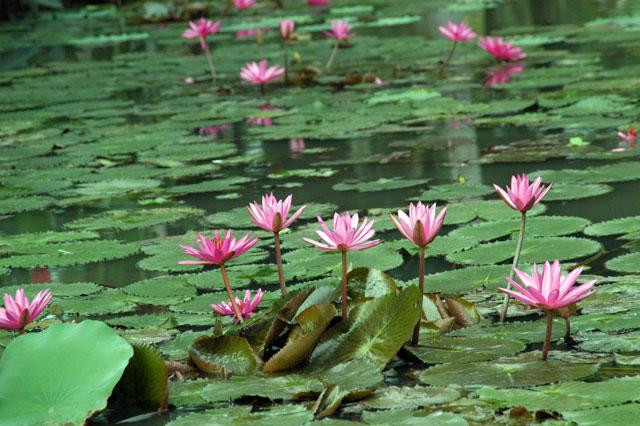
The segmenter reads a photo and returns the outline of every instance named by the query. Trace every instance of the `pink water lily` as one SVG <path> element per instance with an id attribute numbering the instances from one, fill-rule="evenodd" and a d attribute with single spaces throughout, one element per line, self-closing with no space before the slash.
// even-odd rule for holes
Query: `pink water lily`
<path id="1" fill-rule="evenodd" d="M 307 4 L 310 6 L 324 6 L 330 4 L 330 0 L 307 0 Z"/>
<path id="2" fill-rule="evenodd" d="M 306 207 L 306 205 L 301 207 L 290 217 L 288 217 L 292 202 L 292 195 L 287 196 L 284 200 L 279 200 L 271 193 L 263 195 L 261 205 L 256 202 L 250 203 L 248 209 L 254 224 L 259 227 L 267 231 L 277 233 L 284 229 L 288 228 L 300 215 Z"/>
<path id="3" fill-rule="evenodd" d="M 471 40 L 478 35 L 463 21 L 457 24 L 449 20 L 445 26 L 441 26 L 437 29 L 441 32 L 440 33 L 449 39 L 454 42 L 467 42 Z"/>
<path id="4" fill-rule="evenodd" d="M 629 127 L 626 133 L 621 131 L 620 130 L 617 134 L 622 142 L 627 142 L 625 143 L 631 144 L 635 143 L 637 140 L 637 133 L 634 128 Z"/>
<path id="5" fill-rule="evenodd" d="M 542 185 L 542 181 L 540 177 L 536 178 L 531 184 L 527 175 L 520 175 L 512 176 L 511 181 L 511 186 L 506 187 L 506 191 L 497 185 L 492 185 L 507 205 L 513 209 L 521 212 L 525 212 L 533 208 L 547 193 L 552 188 L 552 183 L 545 187 Z"/>
<path id="6" fill-rule="evenodd" d="M 255 116 L 251 116 L 247 118 L 246 123 L 252 126 L 258 126 L 269 127 L 273 125 L 273 118 L 268 116 L 257 115 Z M 257 108 L 261 111 L 269 111 L 279 109 L 275 106 L 271 105 L 262 105 Z"/>
<path id="7" fill-rule="evenodd" d="M 284 19 L 280 21 L 279 27 L 281 38 L 284 40 L 289 40 L 295 29 L 295 21 L 291 20 Z"/>
<path id="8" fill-rule="evenodd" d="M 528 274 L 516 268 L 515 273 L 521 284 L 508 277 L 507 282 L 515 289 L 501 288 L 499 290 L 532 307 L 541 309 L 547 313 L 547 332 L 543 349 L 543 359 L 547 358 L 550 342 L 552 321 L 554 312 L 578 302 L 595 293 L 595 280 L 591 280 L 581 285 L 575 285 L 584 268 L 578 267 L 566 275 L 562 274 L 559 261 L 555 260 L 552 264 L 545 262 L 541 274 L 534 263 L 532 274 Z"/>
<path id="9" fill-rule="evenodd" d="M 359 222 L 359 218 L 357 213 L 352 216 L 348 213 L 341 215 L 335 212 L 331 229 L 330 230 L 320 216 L 317 217 L 321 227 L 316 233 L 324 242 L 320 242 L 307 238 L 303 238 L 304 241 L 321 250 L 340 252 L 342 256 L 342 278 L 341 282 L 342 292 L 342 322 L 347 322 L 347 253 L 350 251 L 357 251 L 371 248 L 379 244 L 381 240 L 370 240 L 375 234 L 373 227 L 373 220 L 364 219 L 361 225 Z"/>
<path id="10" fill-rule="evenodd" d="M 182 33 L 183 37 L 191 39 L 192 38 L 199 38 L 202 48 L 205 49 L 207 36 L 215 34 L 220 30 L 221 25 L 221 21 L 216 21 L 214 22 L 203 17 L 202 17 L 196 22 L 189 22 L 189 28 Z"/>
<path id="11" fill-rule="evenodd" d="M 9 294 L 4 294 L 4 307 L 0 309 L 0 329 L 11 329 L 18 330 L 23 335 L 25 326 L 34 321 L 47 306 L 50 302 L 52 298 L 52 293 L 48 288 L 37 293 L 31 302 L 24 294 L 24 289 L 21 288 L 16 291 L 15 299 Z"/>
<path id="12" fill-rule="evenodd" d="M 350 25 L 347 21 L 343 20 L 336 20 L 331 22 L 331 31 L 325 31 L 324 33 L 327 37 L 332 38 L 339 40 L 345 40 L 350 38 L 356 34 L 352 33 Z"/>
<path id="13" fill-rule="evenodd" d="M 245 9 L 251 8 L 255 3 L 255 0 L 233 0 L 233 3 L 236 9 L 240 10 Z"/>
<path id="14" fill-rule="evenodd" d="M 284 69 L 278 66 L 273 66 L 269 67 L 266 59 L 259 61 L 259 63 L 253 62 L 247 64 L 241 69 L 240 76 L 241 79 L 255 85 L 260 85 L 263 92 L 264 92 L 264 85 L 275 81 L 284 75 Z"/>
<path id="15" fill-rule="evenodd" d="M 506 43 L 502 37 L 479 37 L 479 47 L 488 52 L 498 60 L 502 61 L 511 62 L 517 61 L 526 58 L 527 55 L 523 53 L 521 48 L 514 46 L 512 41 L 507 42 Z"/>
<path id="16" fill-rule="evenodd" d="M 215 139 L 222 136 L 224 131 L 230 129 L 230 125 L 225 123 L 225 124 L 206 126 L 202 127 L 198 129 L 198 135 L 208 135 Z"/>
<path id="17" fill-rule="evenodd" d="M 186 255 L 194 257 L 199 260 L 192 260 L 180 261 L 179 264 L 188 265 L 212 264 L 219 265 L 226 291 L 238 321 L 243 322 L 242 313 L 236 304 L 229 279 L 225 267 L 225 263 L 230 260 L 241 255 L 256 245 L 258 239 L 245 234 L 240 240 L 236 240 L 232 235 L 231 230 L 228 230 L 224 236 L 220 237 L 218 231 L 214 231 L 214 236 L 212 240 L 199 233 L 198 236 L 200 242 L 193 240 L 197 248 L 191 247 L 187 245 L 180 245 Z"/>
<path id="18" fill-rule="evenodd" d="M 243 321 L 244 320 L 248 319 L 257 309 L 263 298 L 265 293 L 260 288 L 256 293 L 252 300 L 251 295 L 251 291 L 247 289 L 243 301 L 236 297 L 235 302 L 241 313 Z M 233 304 L 227 301 L 223 301 L 218 304 L 211 304 L 212 309 L 222 315 L 230 315 L 234 316 L 234 323 L 238 323 L 239 321 L 234 311 Z"/>
<path id="19" fill-rule="evenodd" d="M 398 210 L 397 218 L 391 214 L 390 217 L 397 228 L 406 238 L 414 244 L 419 247 L 419 289 L 421 294 L 424 294 L 425 264 L 425 247 L 434 240 L 440 230 L 446 214 L 446 208 L 443 208 L 436 217 L 437 206 L 435 202 L 430 206 L 426 206 L 419 201 L 416 205 L 410 203 L 408 216 L 403 210 Z M 412 339 L 412 344 L 419 344 L 420 319 L 414 328 Z"/>

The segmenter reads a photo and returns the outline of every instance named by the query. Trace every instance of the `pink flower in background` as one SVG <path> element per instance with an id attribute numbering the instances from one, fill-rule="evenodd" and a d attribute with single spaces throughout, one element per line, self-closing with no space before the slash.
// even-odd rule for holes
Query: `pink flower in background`
<path id="1" fill-rule="evenodd" d="M 305 149 L 305 143 L 304 139 L 300 138 L 293 138 L 289 140 L 289 147 L 290 157 L 293 159 L 300 159 Z"/>
<path id="2" fill-rule="evenodd" d="M 291 20 L 285 20 L 281 20 L 279 27 L 281 37 L 284 41 L 285 40 L 291 39 L 290 38 L 293 33 L 295 29 L 295 21 Z"/>
<path id="3" fill-rule="evenodd" d="M 542 273 L 539 272 L 536 263 L 533 267 L 533 273 L 529 275 L 516 268 L 515 273 L 522 284 L 517 283 L 512 278 L 507 278 L 508 282 L 513 286 L 515 290 L 500 288 L 498 289 L 530 306 L 547 311 L 560 309 L 577 302 L 595 293 L 594 286 L 597 281 L 591 280 L 581 285 L 575 286 L 576 281 L 584 268 L 578 267 L 566 275 L 562 275 L 560 263 L 557 259 L 553 264 L 545 262 Z"/>
<path id="4" fill-rule="evenodd" d="M 251 290 L 246 290 L 244 299 L 241 300 L 235 296 L 235 301 L 242 315 L 242 319 L 248 319 L 256 311 L 264 296 L 262 289 L 259 289 L 256 293 L 253 299 L 251 299 Z M 211 304 L 211 308 L 222 315 L 228 315 L 235 316 L 234 310 L 232 304 L 227 301 L 223 301 L 218 304 Z M 238 317 L 234 318 L 234 323 L 238 323 Z"/>
<path id="5" fill-rule="evenodd" d="M 479 37 L 479 47 L 488 52 L 498 60 L 509 62 L 517 61 L 526 58 L 527 55 L 523 53 L 521 48 L 514 46 L 511 41 L 505 42 L 502 37 Z"/>
<path id="6" fill-rule="evenodd" d="M 12 329 L 19 330 L 20 334 L 24 333 L 25 326 L 34 321 L 47 306 L 52 298 L 52 292 L 48 289 L 40 291 L 35 295 L 31 303 L 24 294 L 24 289 L 18 289 L 14 298 L 10 295 L 5 293 L 4 298 L 4 308 L 0 308 L 0 329 Z"/>
<path id="7" fill-rule="evenodd" d="M 257 36 L 257 35 L 260 30 L 261 29 L 254 28 L 253 29 L 237 30 L 235 33 L 236 38 L 242 38 L 253 37 Z"/>
<path id="8" fill-rule="evenodd" d="M 410 202 L 409 209 L 409 216 L 403 210 L 398 210 L 398 219 L 392 215 L 390 216 L 397 229 L 409 240 L 419 247 L 423 247 L 429 244 L 437 235 L 441 227 L 446 214 L 446 208 L 443 208 L 436 217 L 436 202 L 429 207 L 419 202 L 415 205 Z"/>
<path id="9" fill-rule="evenodd" d="M 254 62 L 249 63 L 242 68 L 240 74 L 241 79 L 255 85 L 260 85 L 262 86 L 277 80 L 284 74 L 284 69 L 278 66 L 273 66 L 269 67 L 266 58 L 258 63 Z"/>
<path id="10" fill-rule="evenodd" d="M 348 22 L 344 20 L 337 20 L 331 22 L 331 31 L 325 31 L 324 33 L 327 37 L 336 39 L 337 40 L 345 40 L 355 35 L 356 34 L 351 32 L 351 28 Z"/>
<path id="11" fill-rule="evenodd" d="M 304 241 L 321 250 L 346 252 L 364 250 L 378 245 L 381 241 L 376 239 L 369 241 L 376 232 L 372 229 L 374 221 L 366 218 L 359 225 L 359 218 L 357 213 L 352 216 L 347 213 L 341 214 L 335 213 L 333 218 L 332 229 L 329 229 L 321 217 L 317 217 L 321 230 L 316 231 L 317 235 L 325 242 L 320 242 L 307 238 L 303 238 Z"/>
<path id="12" fill-rule="evenodd" d="M 284 200 L 279 200 L 271 193 L 263 196 L 261 206 L 256 202 L 250 203 L 248 209 L 252 219 L 253 223 L 264 230 L 276 233 L 289 227 L 300 215 L 306 207 L 306 205 L 301 207 L 289 218 L 287 218 L 292 204 L 292 195 L 290 195 Z"/>
<path id="13" fill-rule="evenodd" d="M 438 29 L 443 35 L 449 39 L 454 42 L 467 42 L 476 37 L 478 35 L 462 20 L 458 25 L 450 21 L 444 26 L 440 26 Z"/>
<path id="14" fill-rule="evenodd" d="M 635 144 L 637 141 L 637 133 L 633 128 L 629 127 L 627 130 L 627 133 L 620 131 L 617 134 L 622 142 L 625 142 L 631 145 L 631 144 Z"/>
<path id="15" fill-rule="evenodd" d="M 239 256 L 254 246 L 258 242 L 258 238 L 250 237 L 248 234 L 243 236 L 239 241 L 232 237 L 231 230 L 228 230 L 224 236 L 220 237 L 218 231 L 215 231 L 213 240 L 207 238 L 199 232 L 198 235 L 200 242 L 193 240 L 197 248 L 193 248 L 187 245 L 180 245 L 186 255 L 188 255 L 196 258 L 200 260 L 190 260 L 180 261 L 179 264 L 188 265 L 211 264 L 222 265 L 227 261 Z"/>
<path id="16" fill-rule="evenodd" d="M 517 74 L 521 73 L 525 70 L 525 65 L 520 63 L 516 64 L 507 64 L 501 67 L 492 69 L 486 71 L 486 75 L 487 77 L 484 84 L 485 88 L 490 88 L 494 86 L 507 83 L 511 80 L 511 76 Z"/>
<path id="17" fill-rule="evenodd" d="M 545 187 L 541 184 L 542 182 L 540 177 L 536 178 L 532 184 L 525 174 L 512 176 L 511 181 L 511 186 L 506 188 L 506 191 L 494 184 L 494 188 L 509 207 L 524 213 L 534 207 L 546 194 L 552 188 L 552 183 Z"/>
<path id="18" fill-rule="evenodd" d="M 330 0 L 307 0 L 307 4 L 310 6 L 322 6 L 330 4 Z"/>
<path id="19" fill-rule="evenodd" d="M 192 22 L 189 22 L 189 28 L 183 32 L 182 36 L 185 38 L 200 38 L 201 47 L 204 49 L 206 48 L 206 37 L 209 35 L 216 34 L 219 30 L 221 26 L 221 21 L 212 22 L 212 21 L 204 18 L 200 18 L 196 23 Z"/>
<path id="20" fill-rule="evenodd" d="M 255 3 L 255 0 L 233 0 L 233 3 L 235 7 L 239 10 L 251 8 Z"/>
<path id="21" fill-rule="evenodd" d="M 184 82 L 185 84 L 190 85 L 195 83 L 195 81 L 194 77 L 190 76 L 189 77 L 185 77 Z"/>
<path id="22" fill-rule="evenodd" d="M 252 116 L 246 119 L 247 124 L 254 126 L 258 126 L 269 127 L 273 125 L 273 121 L 272 117 L 256 116 Z M 277 107 L 270 105 L 263 105 L 258 108 L 262 111 L 267 111 L 277 109 Z"/>
<path id="23" fill-rule="evenodd" d="M 231 125 L 224 123 L 226 124 L 208 126 L 202 127 L 198 129 L 198 134 L 203 135 L 209 135 L 213 137 L 211 138 L 216 138 L 221 137 L 224 131 L 229 129 Z"/>

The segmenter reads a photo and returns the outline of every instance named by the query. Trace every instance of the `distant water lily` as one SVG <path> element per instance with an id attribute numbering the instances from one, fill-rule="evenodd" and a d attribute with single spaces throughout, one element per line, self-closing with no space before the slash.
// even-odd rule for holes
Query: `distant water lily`
<path id="1" fill-rule="evenodd" d="M 357 213 L 352 216 L 348 213 L 341 214 L 335 213 L 333 218 L 332 229 L 329 229 L 321 217 L 317 217 L 321 230 L 317 230 L 316 234 L 324 241 L 320 242 L 307 238 L 303 238 L 304 241 L 321 250 L 338 252 L 342 253 L 342 321 L 346 323 L 347 317 L 347 253 L 350 251 L 356 251 L 368 249 L 380 244 L 380 240 L 370 240 L 375 234 L 373 227 L 374 221 L 365 218 L 361 225 L 359 222 L 359 217 Z"/>
<path id="2" fill-rule="evenodd" d="M 536 178 L 532 184 L 526 175 L 523 174 L 518 176 L 512 176 L 511 181 L 511 186 L 505 190 L 494 184 L 494 188 L 506 204 L 511 208 L 521 213 L 521 225 L 512 267 L 511 277 L 512 278 L 518 265 L 524 239 L 526 223 L 526 217 L 527 211 L 533 208 L 547 193 L 551 189 L 552 185 L 544 186 L 540 177 Z M 509 294 L 505 294 L 500 315 L 501 322 L 505 321 L 509 300 Z"/>
<path id="3" fill-rule="evenodd" d="M 194 257 L 199 260 L 190 260 L 180 261 L 179 264 L 188 265 L 200 265 L 204 264 L 219 265 L 222 276 L 230 302 L 236 314 L 238 321 L 242 322 L 242 314 L 236 302 L 232 291 L 230 282 L 225 267 L 225 263 L 230 260 L 241 255 L 253 247 L 258 242 L 258 238 L 250 237 L 247 233 L 239 241 L 232 237 L 231 230 L 228 230 L 225 235 L 221 237 L 218 231 L 214 232 L 213 239 L 210 239 L 198 232 L 198 238 L 200 242 L 193 240 L 197 248 L 186 245 L 180 245 L 186 255 Z"/>
<path id="4" fill-rule="evenodd" d="M 0 329 L 11 329 L 18 330 L 20 334 L 24 334 L 24 328 L 30 323 L 34 321 L 47 306 L 52 298 L 52 293 L 48 288 L 37 293 L 31 302 L 24 294 L 24 289 L 21 288 L 16 291 L 15 299 L 9 294 L 4 294 L 4 308 L 0 308 Z"/>
<path id="5" fill-rule="evenodd" d="M 621 141 L 627 143 L 627 144 L 635 146 L 635 145 L 637 141 L 637 133 L 634 128 L 629 127 L 626 133 L 621 131 L 617 133 Z"/>
<path id="6" fill-rule="evenodd" d="M 197 22 L 189 22 L 189 28 L 183 32 L 183 38 L 199 38 L 201 47 L 204 52 L 208 63 L 212 79 L 215 84 L 216 76 L 215 69 L 210 51 L 206 39 L 208 35 L 216 34 L 220 29 L 221 25 L 221 21 L 214 22 L 201 17 Z"/>
<path id="7" fill-rule="evenodd" d="M 247 118 L 246 123 L 252 126 L 258 126 L 269 127 L 273 125 L 273 121 L 272 117 L 256 115 L 257 116 L 251 116 Z M 271 105 L 262 105 L 257 108 L 261 111 L 268 111 L 273 110 L 278 108 Z"/>
<path id="8" fill-rule="evenodd" d="M 335 39 L 335 41 L 332 52 L 325 66 L 326 70 L 330 68 L 334 60 L 340 45 L 341 41 L 347 40 L 355 35 L 351 30 L 350 24 L 344 20 L 337 20 L 331 22 L 331 31 L 325 31 L 324 34 L 329 38 Z"/>
<path id="9" fill-rule="evenodd" d="M 514 46 L 512 41 L 507 42 L 506 43 L 502 37 L 479 37 L 479 47 L 486 51 L 499 61 L 514 62 L 526 58 L 527 55 L 523 53 L 521 48 Z"/>
<path id="10" fill-rule="evenodd" d="M 278 66 L 273 66 L 269 67 L 266 59 L 262 59 L 259 63 L 253 62 L 249 63 L 242 68 L 240 74 L 241 79 L 255 85 L 260 85 L 262 93 L 266 92 L 264 86 L 279 79 L 284 73 L 284 69 Z"/>
<path id="11" fill-rule="evenodd" d="M 282 296 L 287 294 L 284 277 L 281 253 L 280 240 L 280 232 L 290 226 L 300 215 L 306 207 L 306 205 L 302 206 L 289 217 L 288 216 L 291 208 L 293 195 L 289 195 L 283 200 L 279 200 L 271 193 L 263 196 L 261 205 L 256 202 L 250 203 L 248 209 L 254 224 L 262 229 L 273 233 L 275 242 L 275 254 Z"/>
<path id="12" fill-rule="evenodd" d="M 243 301 L 236 297 L 234 301 L 236 306 L 239 308 L 243 320 L 248 319 L 256 311 L 264 296 L 262 289 L 259 289 L 251 300 L 251 290 L 246 290 Z M 230 315 L 234 316 L 234 323 L 238 323 L 239 321 L 231 302 L 223 301 L 218 304 L 211 304 L 211 308 L 216 312 L 222 315 Z"/>
<path id="13" fill-rule="evenodd" d="M 463 21 L 457 24 L 448 20 L 447 24 L 438 28 L 441 34 L 453 42 L 452 48 L 448 56 L 443 65 L 447 65 L 450 61 L 459 42 L 468 42 L 478 35 Z"/>
<path id="14" fill-rule="evenodd" d="M 408 216 L 403 210 L 398 210 L 397 217 L 390 215 L 391 219 L 397 228 L 405 237 L 419 248 L 419 285 L 420 293 L 424 295 L 425 259 L 425 254 L 426 246 L 434 240 L 439 232 L 446 214 L 446 208 L 443 208 L 436 217 L 436 202 L 430 206 L 426 206 L 419 201 L 416 205 L 410 203 Z M 412 339 L 412 344 L 419 344 L 420 319 L 414 329 Z"/>
<path id="15" fill-rule="evenodd" d="M 254 6 L 255 2 L 255 0 L 232 0 L 233 3 L 236 9 L 241 10 L 250 8 Z"/>
<path id="16" fill-rule="evenodd" d="M 512 75 L 518 74 L 523 72 L 526 65 L 518 63 L 519 64 L 507 64 L 501 67 L 492 69 L 486 71 L 486 79 L 484 83 L 484 88 L 490 88 L 499 85 L 507 83 L 511 80 Z"/>
<path id="17" fill-rule="evenodd" d="M 229 129 L 230 125 L 225 123 L 220 125 L 205 126 L 198 129 L 198 134 L 203 135 L 210 135 L 214 139 L 222 136 L 223 132 Z"/>
<path id="18" fill-rule="evenodd" d="M 594 286 L 596 281 L 592 280 L 580 285 L 575 285 L 578 278 L 582 272 L 583 267 L 578 267 L 566 275 L 562 275 L 559 261 L 555 260 L 553 264 L 545 262 L 541 274 L 534 263 L 532 275 L 527 274 L 518 269 L 513 269 L 521 284 L 519 284 L 510 277 L 506 280 L 515 290 L 507 288 L 500 288 L 507 296 L 511 296 L 530 306 L 543 310 L 547 316 L 547 326 L 542 359 L 546 361 L 549 349 L 551 336 L 553 315 L 563 308 L 573 304 L 595 293 Z"/>
<path id="19" fill-rule="evenodd" d="M 284 66 L 285 83 L 289 85 L 288 68 L 288 45 L 292 38 L 295 28 L 295 21 L 285 19 L 280 21 L 279 30 L 280 28 L 280 33 L 283 44 Z"/>

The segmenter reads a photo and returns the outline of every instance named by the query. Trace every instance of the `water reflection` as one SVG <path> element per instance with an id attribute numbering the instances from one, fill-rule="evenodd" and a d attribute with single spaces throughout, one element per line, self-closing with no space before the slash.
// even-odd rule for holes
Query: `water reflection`
<path id="1" fill-rule="evenodd" d="M 219 138 L 223 136 L 223 132 L 230 129 L 230 125 L 226 123 L 225 124 L 206 126 L 202 127 L 198 129 L 198 135 L 208 135 L 215 139 Z"/>
<path id="2" fill-rule="evenodd" d="M 486 78 L 484 84 L 484 88 L 491 88 L 495 86 L 500 85 L 507 83 L 511 80 L 512 76 L 518 74 L 522 73 L 525 69 L 525 65 L 521 63 L 517 63 L 515 64 L 509 64 L 505 65 L 495 68 L 488 69 L 485 73 L 486 73 Z"/>
<path id="3" fill-rule="evenodd" d="M 246 121 L 248 125 L 254 126 L 258 126 L 269 127 L 273 125 L 273 119 L 269 116 L 256 115 L 258 116 L 254 116 L 248 117 Z M 258 108 L 261 111 L 268 111 L 278 109 L 276 106 L 268 105 L 263 105 Z"/>
<path id="4" fill-rule="evenodd" d="M 289 150 L 291 159 L 301 159 L 303 155 L 305 148 L 305 143 L 304 139 L 300 138 L 292 138 L 289 142 Z"/>

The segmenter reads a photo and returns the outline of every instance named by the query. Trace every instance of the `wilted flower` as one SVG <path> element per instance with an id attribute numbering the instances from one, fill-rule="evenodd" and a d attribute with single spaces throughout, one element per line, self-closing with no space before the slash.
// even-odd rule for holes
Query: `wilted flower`
<path id="1" fill-rule="evenodd" d="M 183 38 L 200 38 L 201 47 L 204 49 L 206 48 L 206 36 L 214 34 L 218 32 L 221 26 L 221 21 L 214 22 L 202 17 L 196 22 L 189 22 L 189 28 L 183 32 Z"/>
<path id="2" fill-rule="evenodd" d="M 253 299 L 251 299 L 251 290 L 246 290 L 244 299 L 242 300 L 236 297 L 235 301 L 242 315 L 242 318 L 246 320 L 256 311 L 264 296 L 262 289 L 259 289 L 256 293 Z M 218 304 L 211 304 L 212 309 L 222 315 L 231 315 L 235 316 L 233 305 L 227 301 L 223 301 Z M 234 318 L 234 323 L 238 323 L 239 321 L 237 317 Z"/>
<path id="3" fill-rule="evenodd" d="M 527 55 L 523 53 L 521 48 L 514 46 L 511 41 L 505 42 L 502 37 L 480 37 L 479 42 L 479 47 L 488 52 L 498 60 L 509 62 L 517 61 L 525 58 Z"/>
<path id="4" fill-rule="evenodd" d="M 291 20 L 287 20 L 285 19 L 280 21 L 280 25 L 279 26 L 281 38 L 284 40 L 289 40 L 294 31 L 295 27 L 295 21 Z"/>
<path id="5" fill-rule="evenodd" d="M 23 287 L 16 291 L 15 299 L 9 294 L 4 294 L 4 308 L 0 308 L 0 329 L 12 329 L 19 330 L 20 334 L 24 333 L 25 326 L 34 321 L 47 306 L 52 298 L 52 292 L 48 289 L 40 291 L 35 295 L 31 303 L 25 295 Z"/>
<path id="6" fill-rule="evenodd" d="M 511 186 L 506 188 L 506 191 L 497 185 L 493 185 L 495 189 L 508 206 L 523 213 L 533 208 L 546 194 L 551 189 L 552 184 L 546 186 L 541 185 L 542 181 L 540 177 L 536 178 L 533 183 L 530 183 L 529 178 L 523 174 L 521 175 L 512 176 L 511 181 Z"/>
<path id="7" fill-rule="evenodd" d="M 350 38 L 356 34 L 351 32 L 351 28 L 348 22 L 344 20 L 336 20 L 331 22 L 331 31 L 325 31 L 324 33 L 327 37 L 336 39 L 337 40 L 344 40 Z"/>
<path id="8" fill-rule="evenodd" d="M 440 26 L 438 29 L 443 35 L 452 41 L 457 42 L 467 42 L 476 37 L 478 35 L 462 20 L 458 25 L 448 20 L 446 26 Z"/>
<path id="9" fill-rule="evenodd" d="M 196 258 L 200 260 L 189 260 L 181 261 L 178 263 L 186 265 L 209 264 L 222 265 L 227 261 L 239 256 L 254 246 L 258 242 L 258 238 L 251 238 L 248 234 L 243 236 L 240 240 L 236 240 L 232 235 L 231 230 L 228 230 L 224 236 L 220 237 L 219 232 L 215 230 L 213 240 L 209 239 L 200 233 L 198 233 L 199 242 L 194 240 L 197 249 L 186 245 L 180 245 L 186 255 L 188 255 Z"/>
<path id="10" fill-rule="evenodd" d="M 325 242 L 320 242 L 307 238 L 303 240 L 321 250 L 345 252 L 364 250 L 378 245 L 381 241 L 376 239 L 369 241 L 375 234 L 373 227 L 374 220 L 364 219 L 361 225 L 359 223 L 359 217 L 357 213 L 352 216 L 347 213 L 342 215 L 335 213 L 333 218 L 332 229 L 329 229 L 321 217 L 317 217 L 321 230 L 316 231 L 317 235 Z"/>
<path id="11" fill-rule="evenodd" d="M 410 202 L 409 209 L 409 216 L 403 210 L 398 210 L 398 218 L 392 215 L 389 215 L 399 231 L 409 240 L 419 247 L 423 247 L 429 244 L 437 235 L 440 230 L 441 226 L 446 214 L 446 208 L 443 208 L 436 218 L 436 202 L 430 206 L 426 206 L 420 202 L 415 205 Z"/>
<path id="12" fill-rule="evenodd" d="M 236 8 L 240 10 L 245 9 L 251 8 L 255 3 L 255 0 L 233 0 L 233 3 Z"/>

